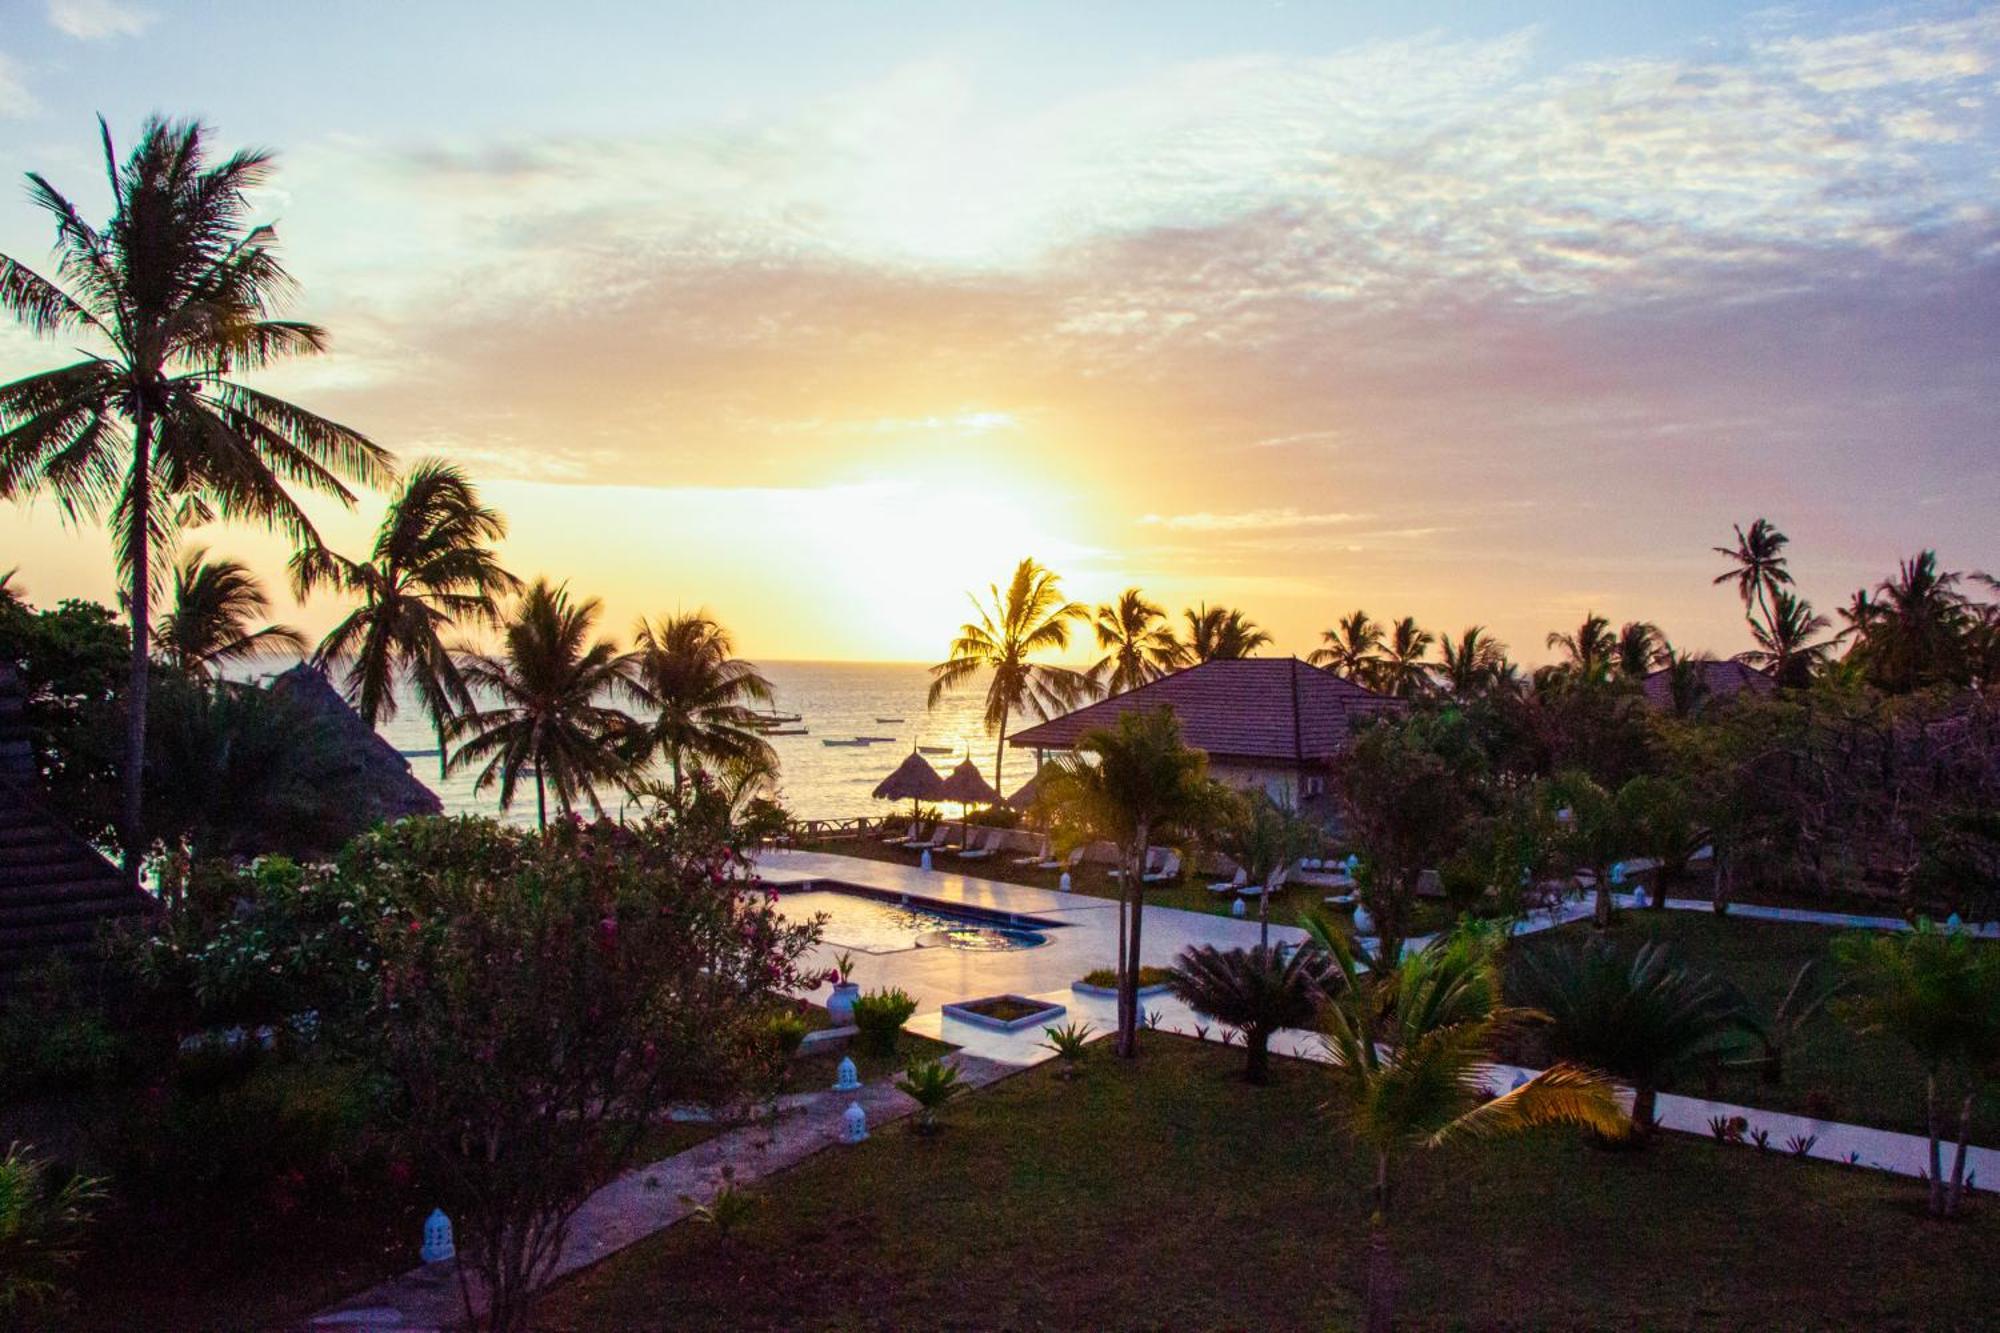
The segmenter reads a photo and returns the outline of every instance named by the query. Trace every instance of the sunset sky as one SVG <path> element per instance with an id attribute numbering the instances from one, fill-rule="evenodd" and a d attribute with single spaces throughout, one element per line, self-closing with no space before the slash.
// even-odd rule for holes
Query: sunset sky
<path id="1" fill-rule="evenodd" d="M 509 562 L 603 596 L 620 634 L 638 614 L 709 606 L 753 656 L 936 660 L 964 611 L 963 593 L 1033 553 L 1092 601 L 1134 582 L 1174 608 L 1199 600 L 1240 605 L 1297 653 L 1352 607 L 1448 630 L 1484 622 L 1528 662 L 1586 611 L 1659 621 L 1677 644 L 1731 654 L 1749 643 L 1710 548 L 1758 513 L 1790 532 L 1800 583 L 1825 612 L 1924 544 L 1952 568 L 2000 568 L 2000 9 L 1974 6 L 988 4 L 212 3 L 0 0 L 0 172 L 39 171 L 104 215 L 94 114 L 127 143 L 148 111 L 204 117 L 224 142 L 276 148 L 281 171 L 262 205 L 334 354 L 268 382 L 410 458 L 440 453 L 466 462 L 513 521 Z M 0 507 L 0 557 L 38 601 L 111 594 L 108 543 L 41 508 Z M 0 251 L 44 267 L 51 229 L 12 184 L 0 192 Z M 0 326 L 0 378 L 55 364 L 68 351 Z M 278 573 L 284 552 L 272 537 L 221 527 L 194 538 Z M 380 506 L 326 521 L 335 547 L 358 548 Z M 318 630 L 338 608 L 285 602 L 286 618 Z"/>

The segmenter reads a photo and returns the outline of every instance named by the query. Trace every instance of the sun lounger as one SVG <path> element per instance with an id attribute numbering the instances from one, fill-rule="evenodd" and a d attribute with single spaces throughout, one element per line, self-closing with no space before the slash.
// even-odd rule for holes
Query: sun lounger
<path id="1" fill-rule="evenodd" d="M 1155 883 L 1168 882 L 1178 879 L 1181 867 L 1181 857 L 1179 852 L 1170 850 L 1163 859 L 1158 869 L 1141 875 L 1141 883 Z"/>
<path id="2" fill-rule="evenodd" d="M 913 821 L 904 826 L 899 830 L 891 828 L 882 830 L 877 836 L 879 841 L 890 843 L 902 843 L 907 842 L 916 837 L 919 827 L 917 823 Z"/>
<path id="3" fill-rule="evenodd" d="M 1244 898 L 1258 898 L 1279 892 L 1284 888 L 1291 875 L 1291 866 L 1283 866 L 1273 873 L 1264 885 L 1248 885 L 1238 890 L 1238 896 Z"/>
<path id="4" fill-rule="evenodd" d="M 1048 837 L 1039 837 L 1033 850 L 1028 854 L 1010 859 L 1012 864 L 1018 866 L 1040 866 L 1050 858 L 1051 850 Z"/>
<path id="5" fill-rule="evenodd" d="M 968 837 L 966 846 L 958 853 L 960 859 L 969 860 L 986 859 L 994 854 L 1002 837 L 1002 830 L 996 828 L 975 833 Z"/>
<path id="6" fill-rule="evenodd" d="M 1052 858 L 1037 862 L 1036 869 L 1049 871 L 1072 870 L 1082 863 L 1085 849 L 1082 845 L 1070 850 L 1066 857 L 1060 859 Z"/>
<path id="7" fill-rule="evenodd" d="M 913 825 L 910 835 L 897 845 L 906 849 L 917 850 L 930 845 L 933 835 L 931 831 L 937 826 Z"/>
<path id="8" fill-rule="evenodd" d="M 1207 887 L 1209 892 L 1220 895 L 1233 894 L 1245 887 L 1248 882 L 1247 870 L 1239 868 L 1232 879 L 1222 882 L 1210 883 Z"/>
<path id="9" fill-rule="evenodd" d="M 945 852 L 954 849 L 950 840 L 952 833 L 950 826 L 945 824 L 939 824 L 929 839 L 906 845 L 910 850 L 921 851 Z"/>

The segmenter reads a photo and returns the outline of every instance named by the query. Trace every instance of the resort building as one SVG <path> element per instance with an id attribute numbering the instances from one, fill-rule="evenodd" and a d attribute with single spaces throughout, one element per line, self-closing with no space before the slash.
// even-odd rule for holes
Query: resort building
<path id="1" fill-rule="evenodd" d="M 1123 713 L 1171 707 L 1188 743 L 1207 752 L 1213 777 L 1241 789 L 1261 788 L 1275 801 L 1310 815 L 1332 813 L 1326 786 L 1332 762 L 1365 717 L 1402 708 L 1401 701 L 1376 693 L 1295 658 L 1252 658 L 1212 661 L 1190 667 L 1025 730 L 1010 738 L 1010 745 L 1035 751 L 1038 762 L 1050 752 L 1070 750 L 1090 730 L 1115 725 Z"/>
<path id="2" fill-rule="evenodd" d="M 1716 702 L 1727 699 L 1747 690 L 1753 693 L 1769 693 L 1776 688 L 1775 681 L 1766 673 L 1734 659 L 1696 661 L 1693 665 L 1697 673 L 1695 689 L 1698 702 Z M 1646 701 L 1652 707 L 1669 711 L 1674 708 L 1672 668 L 1662 668 L 1645 676 L 1641 683 Z"/>

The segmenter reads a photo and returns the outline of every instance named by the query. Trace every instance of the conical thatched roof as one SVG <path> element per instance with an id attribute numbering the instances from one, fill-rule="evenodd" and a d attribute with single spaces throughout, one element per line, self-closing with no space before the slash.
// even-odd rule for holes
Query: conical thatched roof
<path id="1" fill-rule="evenodd" d="M 354 812 L 357 832 L 381 820 L 442 813 L 440 797 L 415 777 L 407 760 L 359 716 L 320 671 L 303 664 L 279 675 L 271 682 L 272 691 L 326 722 L 359 772 L 358 787 L 364 792 L 363 808 Z"/>
<path id="2" fill-rule="evenodd" d="M 1000 799 L 997 791 L 986 781 L 972 761 L 968 757 L 960 763 L 943 782 L 938 799 L 967 804 L 992 804 Z"/>
<path id="3" fill-rule="evenodd" d="M 1006 799 L 1006 804 L 1017 810 L 1025 812 L 1033 806 L 1039 794 L 1043 776 L 1047 770 L 1046 765 Z"/>
<path id="4" fill-rule="evenodd" d="M 878 799 L 895 800 L 934 801 L 944 799 L 944 780 L 921 754 L 913 752 L 873 790 L 873 796 Z"/>

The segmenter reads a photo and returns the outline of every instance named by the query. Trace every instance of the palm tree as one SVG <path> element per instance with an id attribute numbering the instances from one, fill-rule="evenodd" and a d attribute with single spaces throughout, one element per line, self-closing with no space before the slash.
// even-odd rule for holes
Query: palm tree
<path id="1" fill-rule="evenodd" d="M 1324 954 L 1310 945 L 1287 953 L 1262 946 L 1222 950 L 1212 945 L 1195 945 L 1183 950 L 1168 973 L 1172 993 L 1197 1013 L 1242 1031 L 1248 1058 L 1245 1074 L 1247 1082 L 1261 1086 L 1269 1081 L 1268 1040 L 1282 1028 L 1302 1028 L 1313 1022 L 1329 972 Z"/>
<path id="2" fill-rule="evenodd" d="M 1506 663 L 1505 648 L 1481 626 L 1474 625 L 1462 630 L 1457 639 L 1447 638 L 1440 643 L 1441 663 L 1440 680 L 1447 691 L 1459 699 L 1471 698 L 1496 683 Z"/>
<path id="3" fill-rule="evenodd" d="M 1698 714 L 1712 692 L 1707 679 L 1706 665 L 1715 659 L 1707 653 L 1691 653 L 1674 650 L 1669 644 L 1661 668 L 1666 671 L 1670 705 L 1675 716 L 1686 718 Z"/>
<path id="4" fill-rule="evenodd" d="M 1596 683 L 1606 680 L 1617 655 L 1617 641 L 1611 633 L 1607 619 L 1591 611 L 1574 633 L 1552 632 L 1547 636 L 1547 647 L 1561 651 L 1564 658 L 1563 667 L 1569 678 L 1586 683 Z"/>
<path id="5" fill-rule="evenodd" d="M 1218 823 L 1231 795 L 1206 777 L 1207 754 L 1186 746 L 1171 708 L 1121 714 L 1115 727 L 1092 729 L 1079 739 L 1073 752 L 1056 758 L 1044 772 L 1044 803 L 1053 812 L 1057 838 L 1072 845 L 1102 840 L 1117 846 L 1120 866 L 1117 1054 L 1127 1058 L 1137 1055 L 1137 979 L 1140 967 L 1143 908 L 1141 873 L 1151 847 L 1177 837 L 1196 836 Z"/>
<path id="6" fill-rule="evenodd" d="M 1740 524 L 1734 525 L 1736 542 L 1733 547 L 1718 546 L 1711 549 L 1732 561 L 1732 567 L 1711 579 L 1714 586 L 1734 581 L 1748 616 L 1753 607 L 1768 612 L 1768 595 L 1793 582 L 1783 552 L 1790 539 L 1765 519 L 1760 517 L 1754 520 L 1747 531 Z"/>
<path id="7" fill-rule="evenodd" d="M 1383 693 L 1399 698 L 1410 698 L 1422 693 L 1430 683 L 1430 676 L 1424 660 L 1436 640 L 1432 633 L 1420 629 L 1412 617 L 1404 617 L 1395 623 L 1382 647 L 1373 672 L 1373 687 Z"/>
<path id="8" fill-rule="evenodd" d="M 247 566 L 230 559 L 209 560 L 206 548 L 196 548 L 186 553 L 174 570 L 170 607 L 154 629 L 154 650 L 184 673 L 204 680 L 228 664 L 279 651 L 304 652 L 307 640 L 296 629 L 275 623 L 252 631 L 249 623 L 266 615 L 271 601 Z"/>
<path id="9" fill-rule="evenodd" d="M 439 738 L 441 776 L 445 767 L 445 733 L 451 720 L 473 707 L 462 673 L 444 639 L 449 630 L 467 623 L 498 624 L 497 597 L 519 591 L 519 580 L 500 566 L 494 546 L 507 533 L 504 516 L 481 502 L 476 488 L 458 466 L 428 458 L 415 464 L 388 505 L 367 560 L 352 561 L 316 544 L 299 551 L 291 565 L 295 593 L 302 599 L 323 586 L 360 598 L 360 604 L 325 636 L 314 655 L 317 665 L 347 661 L 345 694 L 372 727 L 396 716 L 398 677 L 409 679 Z"/>
<path id="10" fill-rule="evenodd" d="M 1663 662 L 1664 655 L 1671 650 L 1658 627 L 1651 622 L 1633 621 L 1622 626 L 1617 637 L 1614 653 L 1619 675 L 1627 679 L 1642 679 Z"/>
<path id="11" fill-rule="evenodd" d="M 1593 879 L 1595 892 L 1594 923 L 1601 928 L 1610 925 L 1612 914 L 1610 866 L 1630 849 L 1631 829 L 1627 819 L 1628 809 L 1621 808 L 1615 796 L 1584 771 L 1569 768 L 1541 783 L 1541 805 L 1546 816 L 1557 826 L 1555 841 L 1576 878 L 1586 871 Z"/>
<path id="12" fill-rule="evenodd" d="M 1335 628 L 1323 631 L 1324 644 L 1309 655 L 1308 662 L 1326 667 L 1335 674 L 1364 685 L 1372 681 L 1383 642 L 1382 627 L 1362 610 L 1358 609 L 1339 620 Z"/>
<path id="13" fill-rule="evenodd" d="M 1221 846 L 1245 873 L 1247 884 L 1267 885 L 1279 869 L 1289 865 L 1310 848 L 1320 834 L 1319 828 L 1285 805 L 1280 804 L 1261 788 L 1250 788 L 1232 801 L 1218 833 Z M 1261 946 L 1269 946 L 1268 915 L 1270 892 L 1258 894 L 1258 915 Z"/>
<path id="14" fill-rule="evenodd" d="M 776 754 L 755 726 L 753 703 L 767 703 L 774 697 L 770 683 L 752 664 L 735 658 L 733 643 L 726 629 L 703 612 L 665 617 L 654 623 L 640 621 L 625 677 L 646 715 L 639 725 L 644 748 L 634 759 L 641 764 L 656 755 L 667 760 L 674 788 L 680 787 L 687 764 L 738 767 L 752 773 L 776 769 Z"/>
<path id="15" fill-rule="evenodd" d="M 1888 692 L 1904 692 L 1936 685 L 1966 683 L 1964 637 L 1973 620 L 1964 597 L 1958 590 L 1959 574 L 1939 570 L 1935 551 L 1927 550 L 1901 563 L 1897 576 L 1878 584 L 1874 601 L 1851 652 L 1860 657 L 1872 682 Z"/>
<path id="16" fill-rule="evenodd" d="M 102 348 L 76 363 L 0 385 L 0 497 L 51 493 L 68 513 L 108 520 L 128 597 L 132 636 L 121 820 L 127 873 L 136 877 L 143 854 L 141 813 L 155 550 L 171 545 L 178 527 L 220 516 L 282 529 L 300 544 L 316 544 L 314 525 L 286 488 L 299 487 L 353 503 L 343 479 L 373 485 L 391 476 L 390 456 L 359 433 L 226 376 L 326 349 L 326 336 L 318 326 L 270 317 L 290 286 L 269 225 L 248 226 L 249 196 L 270 175 L 271 155 L 247 150 L 213 164 L 204 126 L 153 118 L 121 166 L 104 122 L 99 127 L 115 211 L 102 231 L 85 222 L 75 205 L 39 174 L 29 173 L 30 197 L 56 221 L 57 282 L 0 254 L 0 305 L 37 334 L 88 338 Z"/>
<path id="17" fill-rule="evenodd" d="M 1656 1124 L 1657 1093 L 1702 1059 L 1749 1035 L 1751 1026 L 1742 996 L 1722 980 L 1683 965 L 1663 943 L 1647 943 L 1628 955 L 1605 937 L 1542 944 L 1522 951 L 1511 979 L 1521 1003 L 1546 1015 L 1549 1046 L 1556 1058 L 1602 1070 L 1630 1082 L 1635 1092 L 1631 1116 L 1633 1137 L 1643 1143 Z"/>
<path id="18" fill-rule="evenodd" d="M 1093 628 L 1099 648 L 1106 653 L 1088 672 L 1092 680 L 1108 694 L 1122 693 L 1152 681 L 1182 665 L 1187 652 L 1167 622 L 1162 608 L 1148 601 L 1136 587 L 1125 590 L 1116 602 L 1098 606 Z"/>
<path id="19" fill-rule="evenodd" d="M 1238 609 L 1203 605 L 1183 611 L 1189 635 L 1183 649 L 1183 662 L 1203 663 L 1218 660 L 1236 660 L 1250 657 L 1272 642 L 1272 637 Z"/>
<path id="20" fill-rule="evenodd" d="M 1815 614 L 1809 601 L 1783 589 L 1773 591 L 1766 621 L 1751 620 L 1750 626 L 1757 647 L 1740 655 L 1741 661 L 1767 671 L 1780 686 L 1804 687 L 1830 651 L 1830 644 L 1813 642 L 1814 637 L 1830 627 L 1827 617 Z"/>
<path id="21" fill-rule="evenodd" d="M 990 587 L 991 602 L 983 606 L 974 598 L 978 619 L 962 625 L 947 660 L 933 667 L 927 706 L 934 708 L 946 692 L 983 671 L 991 671 L 984 716 L 987 729 L 998 732 L 994 785 L 1000 787 L 1009 719 L 1025 706 L 1044 719 L 1071 706 L 1089 693 L 1089 681 L 1081 672 L 1031 660 L 1036 654 L 1068 648 L 1071 622 L 1089 617 L 1089 608 L 1063 598 L 1058 576 L 1026 557 L 1018 565 L 1004 595 L 997 585 Z"/>
<path id="22" fill-rule="evenodd" d="M 1612 1137 L 1623 1131 L 1625 1119 L 1608 1084 L 1598 1074 L 1559 1064 L 1499 1097 L 1487 1098 L 1485 1065 L 1497 1038 L 1524 1016 L 1502 1003 L 1494 933 L 1466 927 L 1388 965 L 1378 958 L 1364 967 L 1344 929 L 1317 915 L 1308 921 L 1308 933 L 1333 961 L 1337 974 L 1321 1014 L 1333 1077 L 1343 1092 L 1341 1126 L 1374 1159 L 1365 1324 L 1366 1333 L 1387 1333 L 1393 1323 L 1394 1268 L 1390 1242 L 1390 1214 L 1396 1166 L 1410 1151 L 1462 1140 L 1476 1140 L 1557 1123 L 1578 1124 Z"/>
<path id="23" fill-rule="evenodd" d="M 501 808 L 510 808 L 521 776 L 531 772 L 534 777 L 538 825 L 547 828 L 547 787 L 553 786 L 561 812 L 570 813 L 580 798 L 601 814 L 597 788 L 622 783 L 631 768 L 623 750 L 635 727 L 628 715 L 599 701 L 624 687 L 623 660 L 612 642 L 591 637 L 602 607 L 596 599 L 573 603 L 566 589 L 539 579 L 527 589 L 502 626 L 503 654 L 468 656 L 462 669 L 466 685 L 498 700 L 494 706 L 460 715 L 446 726 L 449 738 L 464 740 L 449 759 L 449 772 L 481 764 L 477 790 L 498 786 Z"/>

